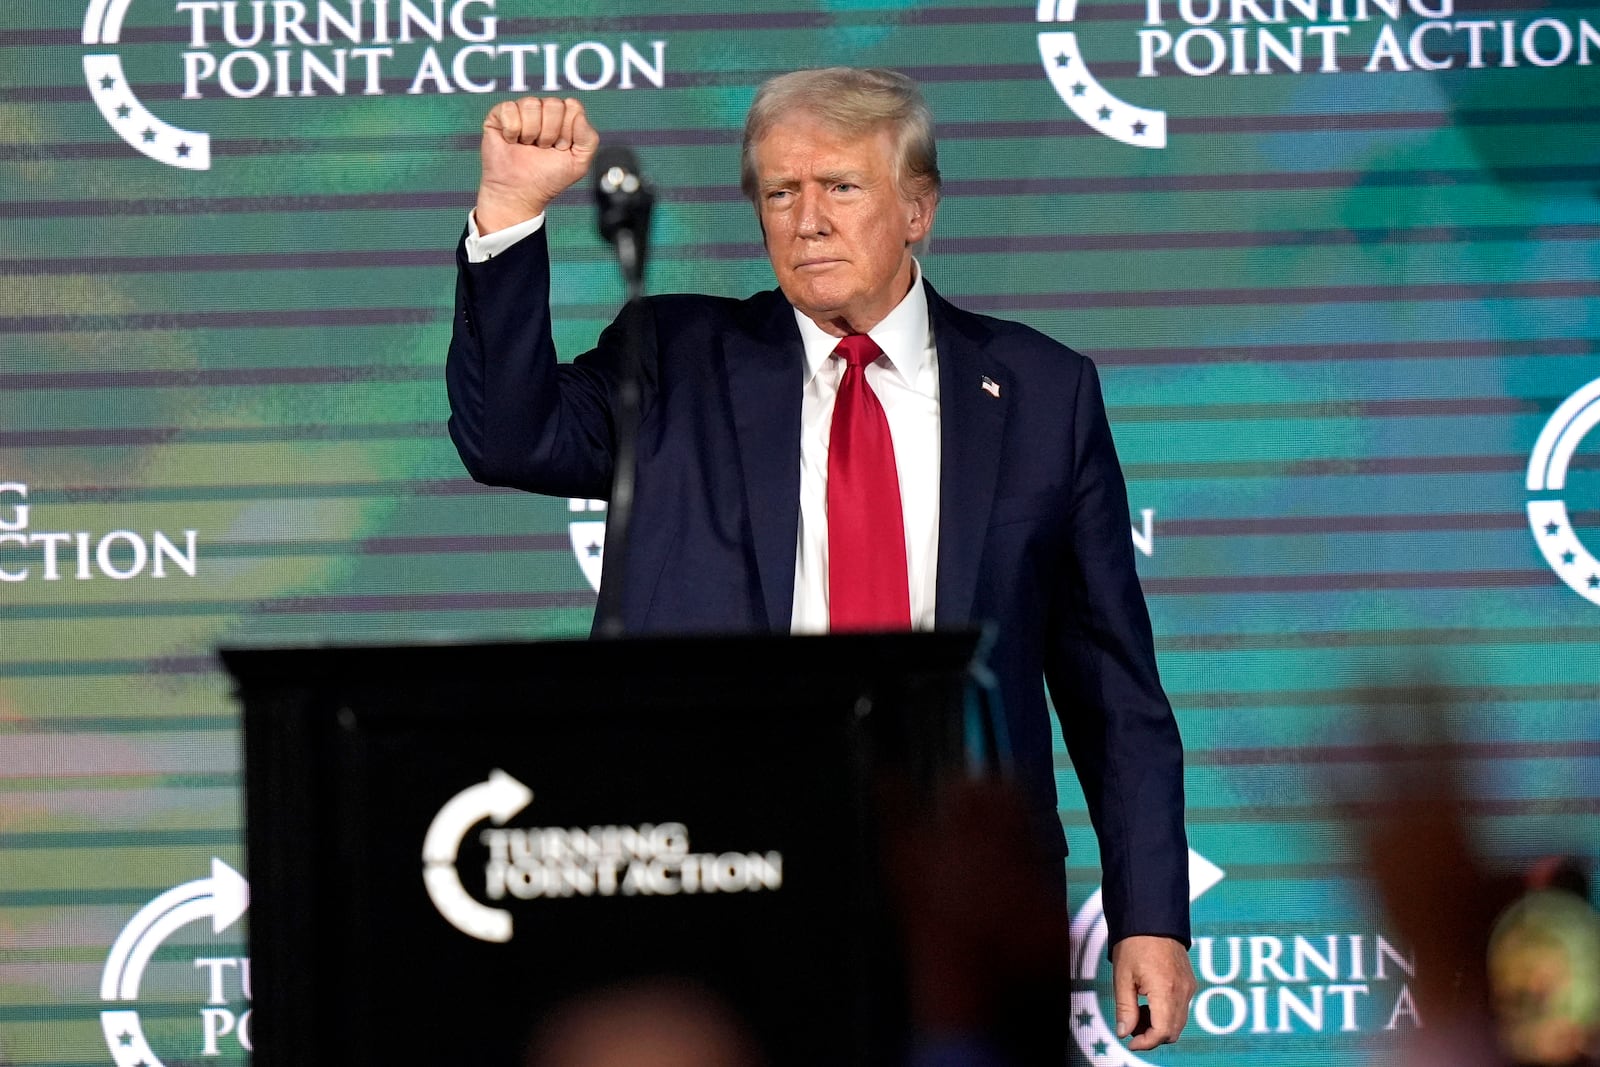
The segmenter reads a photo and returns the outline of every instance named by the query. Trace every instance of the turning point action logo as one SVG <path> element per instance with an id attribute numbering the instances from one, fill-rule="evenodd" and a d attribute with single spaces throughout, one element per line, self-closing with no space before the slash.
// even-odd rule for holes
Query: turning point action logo
<path id="1" fill-rule="evenodd" d="M 1527 470 L 1526 486 L 1529 493 L 1550 494 L 1564 491 L 1569 464 L 1579 444 L 1600 422 L 1600 378 L 1586 384 L 1559 406 L 1537 439 Z M 1575 593 L 1600 606 L 1600 561 L 1582 544 L 1573 528 L 1565 499 L 1542 495 L 1527 502 L 1528 521 L 1540 550 L 1549 566 Z"/>
<path id="2" fill-rule="evenodd" d="M 1089 1063 L 1114 1067 L 1154 1067 L 1119 1043 L 1102 1010 L 1098 993 L 1092 986 L 1097 976 L 1109 933 L 1103 909 L 1103 891 L 1097 889 L 1074 917 L 1071 926 L 1072 957 L 1071 969 L 1074 980 L 1091 986 L 1072 993 L 1072 1034 Z M 1192 848 L 1189 853 L 1190 904 L 1223 880 L 1224 872 Z"/>
<path id="3" fill-rule="evenodd" d="M 603 499 L 570 498 L 568 504 L 570 515 L 568 526 L 570 542 L 574 557 L 589 585 L 598 594 L 603 570 L 607 504 Z M 1145 557 L 1151 557 L 1156 553 L 1155 521 L 1156 509 L 1143 507 L 1140 511 L 1140 525 L 1130 525 L 1134 548 Z"/>
<path id="4" fill-rule="evenodd" d="M 1200 987 L 1191 1007 L 1193 1025 L 1183 1040 L 1204 1049 L 1207 1038 L 1243 1035 L 1306 1039 L 1333 1032 L 1345 1035 L 1416 1028 L 1422 1022 L 1409 987 L 1415 962 L 1381 934 L 1334 930 L 1309 931 L 1301 924 L 1285 930 L 1257 927 L 1254 932 L 1195 937 L 1193 950 Z M 1109 938 L 1101 891 L 1097 890 L 1072 919 L 1071 1031 L 1087 1062 L 1098 1067 L 1155 1067 L 1117 1040 L 1096 987 Z M 1192 849 L 1189 854 L 1190 901 L 1194 902 L 1223 883 L 1226 872 Z M 1243 904 L 1250 914 L 1265 913 L 1259 900 L 1235 901 L 1224 906 L 1236 912 Z"/>
<path id="5" fill-rule="evenodd" d="M 665 41 L 500 42 L 496 0 L 167 0 L 188 37 L 174 72 L 181 72 L 183 101 L 219 96 L 237 99 L 384 95 L 396 83 L 384 81 L 392 73 L 406 79 L 405 94 L 568 92 L 665 86 Z M 139 153 L 168 166 L 199 171 L 210 169 L 213 143 L 207 132 L 180 128 L 155 116 L 134 92 L 117 51 L 131 0 L 89 0 L 81 41 L 93 51 L 83 57 L 84 72 L 93 102 L 111 129 Z"/>
<path id="6" fill-rule="evenodd" d="M 1175 74 L 1187 77 L 1401 72 L 1591 65 L 1600 53 L 1600 29 L 1587 20 L 1455 18 L 1456 0 L 1143 0 L 1145 18 L 1136 33 L 1139 79 Z M 1164 148 L 1167 143 L 1167 112 L 1134 105 L 1110 93 L 1091 73 L 1074 30 L 1049 30 L 1038 33 L 1039 52 L 1047 77 L 1072 112 L 1094 130 L 1117 141 L 1143 148 Z M 1078 0 L 1038 0 L 1036 21 L 1042 24 L 1072 24 L 1078 16 Z"/>
<path id="7" fill-rule="evenodd" d="M 473 827 L 487 819 L 494 825 L 477 835 L 484 848 L 484 893 L 490 900 L 699 895 L 777 891 L 783 885 L 783 856 L 777 851 L 702 853 L 690 852 L 688 827 L 678 822 L 617 826 L 519 828 L 504 825 L 533 801 L 533 790 L 498 768 L 484 781 L 462 790 L 444 804 L 430 823 L 422 847 L 423 877 L 428 896 L 442 917 L 459 931 L 482 941 L 505 943 L 513 937 L 512 912 L 482 904 L 468 893 L 456 868 L 462 847 Z"/>
<path id="8" fill-rule="evenodd" d="M 242 876 L 219 859 L 212 858 L 212 876 L 183 883 L 157 896 L 134 915 L 113 943 L 104 967 L 100 993 L 103 1002 L 126 1005 L 140 1001 L 142 978 L 155 953 L 168 938 L 188 924 L 206 919 L 215 935 L 230 929 L 248 910 L 250 888 Z M 210 1057 L 221 1055 L 219 1039 L 232 1033 L 241 1050 L 250 1050 L 250 1010 L 237 1013 L 227 1006 L 231 999 L 225 990 L 227 974 L 233 973 L 243 999 L 250 997 L 249 959 L 245 957 L 194 957 L 193 968 L 206 971 L 209 991 L 205 1007 L 201 1008 L 200 1055 Z M 102 1030 L 116 1067 L 164 1067 L 146 1036 L 137 1007 L 115 1007 L 101 1011 Z"/>

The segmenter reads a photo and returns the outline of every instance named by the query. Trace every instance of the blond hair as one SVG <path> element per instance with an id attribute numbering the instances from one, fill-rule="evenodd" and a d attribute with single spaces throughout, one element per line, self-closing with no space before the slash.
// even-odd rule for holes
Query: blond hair
<path id="1" fill-rule="evenodd" d="M 809 115 L 829 128 L 848 135 L 863 135 L 887 126 L 894 141 L 893 172 L 902 197 L 909 200 L 940 193 L 940 178 L 931 112 L 914 80 L 893 70 L 835 67 L 795 71 L 769 79 L 759 87 L 746 118 L 741 151 L 741 188 L 746 197 L 758 205 L 758 179 L 752 157 L 754 148 L 781 119 L 798 112 Z"/>

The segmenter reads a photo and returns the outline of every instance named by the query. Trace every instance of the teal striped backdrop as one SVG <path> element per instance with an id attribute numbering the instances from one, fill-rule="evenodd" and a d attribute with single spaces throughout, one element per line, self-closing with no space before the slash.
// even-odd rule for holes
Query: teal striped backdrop
<path id="1" fill-rule="evenodd" d="M 1528 489 L 1529 454 L 1558 407 L 1600 375 L 1600 18 L 1587 0 L 968 2 L 964 0 L 631 0 L 419 0 L 254 6 L 306 18 L 243 48 L 223 39 L 226 8 L 242 41 L 255 32 L 252 4 L 14 0 L 0 7 L 0 587 L 0 1063 L 42 1067 L 127 1062 L 102 1026 L 102 973 L 116 937 L 161 893 L 209 877 L 213 857 L 242 868 L 238 713 L 211 650 L 229 645 L 565 636 L 586 631 L 594 598 L 572 549 L 569 503 L 485 489 L 467 480 L 442 429 L 455 245 L 476 187 L 476 126 L 523 61 L 529 83 L 579 93 L 607 139 L 635 146 L 660 187 L 651 288 L 740 294 L 772 285 L 751 213 L 736 191 L 738 126 L 756 83 L 773 72 L 834 63 L 895 66 L 921 80 L 938 119 L 947 194 L 925 272 L 957 304 L 1022 320 L 1091 355 L 1101 368 L 1125 470 L 1164 678 L 1188 743 L 1191 842 L 1223 877 L 1194 904 L 1204 991 L 1182 1045 L 1150 1060 L 1198 1065 L 1367 1063 L 1411 1028 L 1401 945 L 1371 902 L 1339 789 L 1406 766 L 1404 753 L 1371 737 L 1354 686 L 1395 696 L 1415 669 L 1443 680 L 1484 847 L 1513 865 L 1548 851 L 1594 853 L 1600 830 L 1600 591 L 1588 597 L 1583 555 L 1544 557 L 1528 500 L 1564 499 L 1576 541 L 1600 553 L 1600 435 L 1579 443 L 1562 487 Z M 244 935 L 194 922 L 165 939 L 133 1004 L 164 1064 L 240 1063 L 244 993 L 237 961 Z M 581 196 L 570 194 L 552 211 L 558 346 L 584 350 L 619 306 L 622 288 Z M 1098 882 L 1092 839 L 1064 754 L 1059 765 L 1076 909 Z M 1074 110 L 1075 84 L 1122 123 L 1126 107 L 1164 113 L 1165 148 L 1107 136 Z M 361 27 L 314 44 L 324 9 Z M 1137 1063 L 1094 1041 L 1084 1030 L 1088 1063 Z M 1069 32 L 1075 54 L 1039 45 Z"/>

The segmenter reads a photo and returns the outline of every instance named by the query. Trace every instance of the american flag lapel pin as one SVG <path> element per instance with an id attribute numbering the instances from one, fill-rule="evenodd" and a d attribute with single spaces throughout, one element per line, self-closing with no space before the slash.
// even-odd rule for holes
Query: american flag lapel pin
<path id="1" fill-rule="evenodd" d="M 1000 397 L 1000 386 L 996 381 L 987 376 L 983 376 L 981 380 L 981 386 L 983 390 L 991 396 L 997 399 Z"/>

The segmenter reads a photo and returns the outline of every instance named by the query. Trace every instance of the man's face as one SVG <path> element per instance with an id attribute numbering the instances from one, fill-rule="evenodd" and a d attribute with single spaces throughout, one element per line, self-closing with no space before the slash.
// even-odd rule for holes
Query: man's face
<path id="1" fill-rule="evenodd" d="M 758 209 L 769 257 L 782 292 L 794 306 L 833 335 L 866 331 L 883 319 L 909 291 L 912 274 L 910 246 L 929 232 L 936 203 L 932 195 L 913 201 L 904 199 L 893 177 L 893 141 L 887 128 L 855 136 L 840 133 L 801 113 L 777 123 L 752 149 L 758 187 Z"/>

